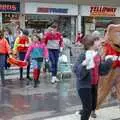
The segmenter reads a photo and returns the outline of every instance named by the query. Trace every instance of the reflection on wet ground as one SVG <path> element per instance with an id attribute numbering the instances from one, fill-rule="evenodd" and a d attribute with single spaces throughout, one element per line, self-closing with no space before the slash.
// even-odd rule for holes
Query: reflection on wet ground
<path id="1" fill-rule="evenodd" d="M 51 117 L 63 114 L 72 113 L 77 110 L 81 107 L 79 98 L 76 92 L 75 83 L 75 78 L 72 77 L 72 78 L 60 80 L 62 81 L 53 85 L 51 84 L 49 79 L 41 79 L 41 83 L 38 88 L 33 88 L 33 86 L 32 85 L 28 86 L 25 85 L 25 81 L 21 82 L 18 80 L 8 80 L 5 88 L 0 87 L 0 118 L 4 120 L 41 120 L 44 118 Z"/>
<path id="2" fill-rule="evenodd" d="M 42 118 L 50 116 L 54 116 L 63 113 L 64 115 L 64 113 L 72 111 L 73 107 L 81 104 L 80 103 L 80 102 L 76 92 L 75 84 L 73 79 L 67 79 L 63 80 L 59 83 L 57 83 L 53 85 L 48 81 L 50 80 L 44 80 L 44 78 L 41 82 L 40 86 L 37 88 L 33 88 L 32 85 L 28 86 L 25 85 L 25 82 L 21 84 L 20 85 L 20 81 L 16 80 L 8 82 L 5 88 L 0 87 L 0 118 L 7 120 L 14 118 L 15 116 L 19 116 L 29 114 L 36 113 L 41 113 L 41 117 L 40 114 L 39 114 L 38 118 Z"/>

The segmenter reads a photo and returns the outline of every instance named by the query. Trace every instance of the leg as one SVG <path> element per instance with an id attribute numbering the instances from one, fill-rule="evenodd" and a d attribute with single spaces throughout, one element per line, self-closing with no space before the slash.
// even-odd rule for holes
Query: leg
<path id="1" fill-rule="evenodd" d="M 54 57 L 55 59 L 54 50 L 49 49 L 49 59 L 51 64 L 51 68 L 52 76 L 55 76 L 55 61 Z"/>
<path id="2" fill-rule="evenodd" d="M 78 93 L 80 97 L 83 107 L 83 111 L 81 115 L 81 120 L 89 120 L 89 118 L 91 113 L 92 105 L 91 107 L 92 102 L 91 89 L 92 88 L 82 88 L 78 90 Z"/>
<path id="3" fill-rule="evenodd" d="M 55 64 L 55 77 L 57 74 L 58 62 L 59 54 L 59 50 L 55 50 L 54 54 Z"/>
<path id="4" fill-rule="evenodd" d="M 31 80 L 30 75 L 30 60 L 28 60 L 27 73 L 26 79 L 27 77 L 30 81 Z"/>
<path id="5" fill-rule="evenodd" d="M 40 82 L 39 83 L 40 70 L 41 66 L 41 62 L 40 62 L 36 60 L 32 60 L 33 66 L 34 66 L 33 71 L 34 84 L 34 88 L 38 87 L 37 86 Z"/>
<path id="6" fill-rule="evenodd" d="M 92 99 L 92 110 L 91 117 L 96 118 L 95 109 L 96 109 L 97 99 L 97 93 L 98 85 L 92 85 L 92 91 L 91 89 Z"/>
<path id="7" fill-rule="evenodd" d="M 92 92 L 91 90 L 92 94 L 92 111 L 95 111 L 97 102 L 97 93 L 98 85 L 92 85 Z"/>
<path id="8" fill-rule="evenodd" d="M 55 83 L 55 63 L 54 54 L 54 50 L 49 49 L 49 58 L 51 66 L 50 65 L 50 70 L 52 74 L 51 84 L 52 82 L 52 84 Z"/>
<path id="9" fill-rule="evenodd" d="M 3 86 L 5 86 L 5 79 L 4 68 L 0 68 L 1 79 L 2 85 Z"/>
<path id="10" fill-rule="evenodd" d="M 1 78 L 2 86 L 5 86 L 5 76 L 4 72 L 5 62 L 5 57 L 7 56 L 3 55 L 0 55 L 0 72 Z"/>
<path id="11" fill-rule="evenodd" d="M 19 54 L 19 58 L 20 60 L 24 60 L 25 54 L 26 53 L 20 52 Z M 23 68 L 20 68 L 20 80 L 23 80 Z"/>

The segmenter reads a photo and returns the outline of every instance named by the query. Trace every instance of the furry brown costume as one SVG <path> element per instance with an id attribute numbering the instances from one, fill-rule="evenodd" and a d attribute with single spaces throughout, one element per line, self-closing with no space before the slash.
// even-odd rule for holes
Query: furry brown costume
<path id="1" fill-rule="evenodd" d="M 100 106 L 104 101 L 108 95 L 109 93 L 112 89 L 114 86 L 114 93 L 116 97 L 116 98 L 120 100 L 120 59 L 116 61 L 113 64 L 113 66 L 111 70 L 108 75 L 101 77 L 100 82 L 99 80 L 98 95 L 97 108 L 97 110 Z M 111 25 L 108 26 L 106 35 L 105 36 L 106 42 L 104 46 L 104 49 L 105 55 L 111 55 L 120 56 L 120 24 L 116 25 L 111 24 Z"/>

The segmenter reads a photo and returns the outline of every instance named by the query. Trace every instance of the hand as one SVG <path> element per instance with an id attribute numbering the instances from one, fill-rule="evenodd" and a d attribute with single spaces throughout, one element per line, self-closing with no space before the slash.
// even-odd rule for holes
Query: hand
<path id="1" fill-rule="evenodd" d="M 105 60 L 112 59 L 110 60 L 114 61 L 118 60 L 118 56 L 112 55 L 107 55 L 106 57 L 105 55 Z"/>
<path id="2" fill-rule="evenodd" d="M 63 50 L 62 46 L 61 48 L 60 46 L 60 52 L 64 51 Z"/>
<path id="3" fill-rule="evenodd" d="M 9 54 L 9 58 L 12 58 L 12 54 Z"/>
<path id="4" fill-rule="evenodd" d="M 24 59 L 24 62 L 26 62 L 28 61 Z"/>
<path id="5" fill-rule="evenodd" d="M 45 62 L 48 62 L 50 60 L 46 59 L 45 58 Z"/>

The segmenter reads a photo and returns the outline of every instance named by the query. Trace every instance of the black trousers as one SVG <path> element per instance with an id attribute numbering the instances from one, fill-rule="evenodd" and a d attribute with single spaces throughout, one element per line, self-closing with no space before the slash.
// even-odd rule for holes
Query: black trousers
<path id="1" fill-rule="evenodd" d="M 26 53 L 24 52 L 19 52 L 19 58 L 20 60 L 24 60 L 25 56 Z M 30 70 L 30 61 L 28 61 L 27 72 L 27 76 L 25 77 L 29 78 Z M 20 79 L 23 79 L 23 68 L 20 68 Z"/>
<path id="2" fill-rule="evenodd" d="M 91 91 L 92 95 L 92 111 L 95 111 L 97 102 L 97 95 L 98 85 L 92 85 Z"/>
<path id="3" fill-rule="evenodd" d="M 83 108 L 83 111 L 81 115 L 81 120 L 89 120 L 90 115 L 92 110 L 92 99 L 91 88 L 80 88 L 78 91 L 79 96 L 81 100 Z"/>

